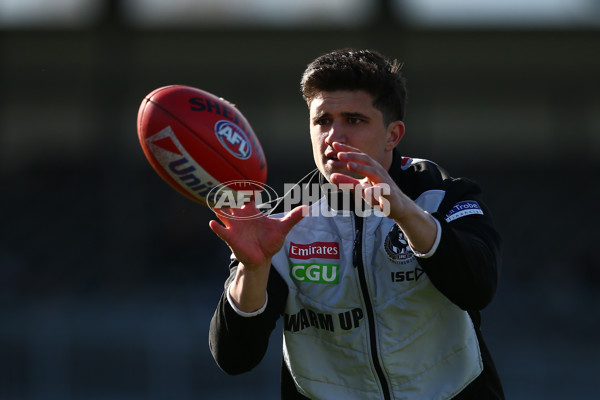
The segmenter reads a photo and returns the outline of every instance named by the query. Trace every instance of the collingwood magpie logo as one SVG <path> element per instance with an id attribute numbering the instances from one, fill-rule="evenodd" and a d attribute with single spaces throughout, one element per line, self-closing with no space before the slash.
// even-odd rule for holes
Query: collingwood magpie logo
<path id="1" fill-rule="evenodd" d="M 400 264 L 407 264 L 412 262 L 415 257 L 408 243 L 407 239 L 397 224 L 394 224 L 386 237 L 384 246 L 389 258 L 394 262 Z"/>

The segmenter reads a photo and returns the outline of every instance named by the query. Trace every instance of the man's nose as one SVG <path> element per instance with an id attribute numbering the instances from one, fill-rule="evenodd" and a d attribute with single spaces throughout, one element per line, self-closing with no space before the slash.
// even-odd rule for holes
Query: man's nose
<path id="1" fill-rule="evenodd" d="M 328 145 L 330 145 L 334 142 L 346 143 L 345 142 L 345 135 L 343 130 L 340 125 L 334 122 L 335 123 L 331 124 L 330 128 L 327 134 L 325 141 Z"/>

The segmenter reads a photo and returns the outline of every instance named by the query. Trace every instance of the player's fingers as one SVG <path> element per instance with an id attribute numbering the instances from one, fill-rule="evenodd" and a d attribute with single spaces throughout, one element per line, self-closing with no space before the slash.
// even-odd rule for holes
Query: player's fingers
<path id="1" fill-rule="evenodd" d="M 337 158 L 342 161 L 359 163 L 364 164 L 370 165 L 376 162 L 368 155 L 364 153 L 356 152 L 337 152 Z"/>
<path id="2" fill-rule="evenodd" d="M 338 186 L 343 184 L 355 186 L 360 184 L 360 181 L 357 179 L 344 174 L 338 173 L 334 173 L 330 175 L 331 184 L 338 185 Z"/>
<path id="3" fill-rule="evenodd" d="M 233 208 L 229 209 L 229 212 L 232 217 L 237 217 L 242 219 L 246 219 L 249 217 L 263 215 L 258 209 L 254 201 L 246 202 L 243 206 L 237 208 Z"/>
<path id="4" fill-rule="evenodd" d="M 230 219 L 231 219 L 233 215 L 231 209 L 218 209 L 214 208 L 213 211 L 217 217 L 225 226 L 229 227 L 230 225 Z M 213 222 L 217 223 L 216 221 Z"/>
<path id="5" fill-rule="evenodd" d="M 334 142 L 333 141 L 332 146 L 336 151 L 341 152 L 356 152 L 361 153 L 363 152 L 359 149 L 350 145 L 338 142 Z"/>
<path id="6" fill-rule="evenodd" d="M 378 199 L 374 194 L 375 191 L 373 186 L 369 186 L 367 187 L 363 187 L 361 194 L 366 203 L 372 206 L 376 205 L 378 203 Z"/>
<path id="7" fill-rule="evenodd" d="M 228 238 L 228 229 L 216 221 L 215 220 L 211 220 L 210 222 L 209 220 L 209 226 L 212 231 L 221 239 L 226 242 L 227 242 Z"/>
<path id="8" fill-rule="evenodd" d="M 354 162 L 348 162 L 347 166 L 349 170 L 367 178 L 370 183 L 373 184 L 379 183 L 383 181 L 382 174 L 378 166 L 370 165 Z"/>
<path id="9" fill-rule="evenodd" d="M 291 212 L 281 219 L 281 221 L 283 224 L 283 230 L 286 235 L 304 216 L 308 215 L 309 207 L 306 205 L 302 205 L 294 208 Z"/>
<path id="10" fill-rule="evenodd" d="M 342 161 L 353 162 L 375 166 L 380 164 L 370 156 L 359 149 L 345 144 L 335 142 L 332 144 L 337 153 L 337 158 Z"/>

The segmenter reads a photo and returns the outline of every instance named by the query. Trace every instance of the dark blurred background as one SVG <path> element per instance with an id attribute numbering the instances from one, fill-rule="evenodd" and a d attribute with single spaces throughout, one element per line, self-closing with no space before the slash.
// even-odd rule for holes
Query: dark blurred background
<path id="1" fill-rule="evenodd" d="M 275 332 L 268 355 L 255 371 L 240 377 L 227 377 L 215 364 L 207 348 L 208 325 L 227 274 L 228 248 L 209 231 L 210 211 L 180 196 L 160 179 L 145 160 L 136 135 L 136 115 L 143 96 L 159 86 L 178 83 L 202 88 L 236 103 L 253 126 L 264 147 L 269 165 L 269 184 L 280 191 L 284 182 L 294 182 L 313 166 L 308 134 L 307 109 L 299 94 L 299 78 L 307 63 L 325 51 L 348 46 L 373 48 L 402 61 L 410 90 L 406 136 L 399 148 L 403 154 L 437 161 L 457 176 L 467 176 L 480 182 L 505 241 L 503 270 L 496 299 L 483 313 L 483 329 L 510 399 L 591 399 L 600 397 L 600 257 L 597 251 L 600 195 L 600 7 L 595 0 L 513 0 L 493 3 L 470 0 L 306 0 L 295 2 L 271 0 L 0 0 L 0 399 L 278 399 L 281 328 Z"/>

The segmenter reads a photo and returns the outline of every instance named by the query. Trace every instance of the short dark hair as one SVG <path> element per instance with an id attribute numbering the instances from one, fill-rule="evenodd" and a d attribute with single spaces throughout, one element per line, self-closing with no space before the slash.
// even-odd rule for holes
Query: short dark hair
<path id="1" fill-rule="evenodd" d="M 382 112 L 384 121 L 386 125 L 395 120 L 404 120 L 407 95 L 405 80 L 401 73 L 402 64 L 396 60 L 390 61 L 376 51 L 346 48 L 333 51 L 319 57 L 308 65 L 301 79 L 301 92 L 305 102 L 310 103 L 320 92 L 327 91 L 345 90 L 356 91 L 362 90 L 372 95 L 373 99 L 373 106 Z"/>

